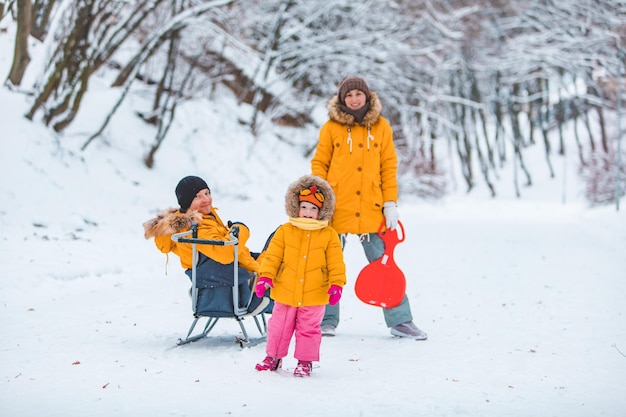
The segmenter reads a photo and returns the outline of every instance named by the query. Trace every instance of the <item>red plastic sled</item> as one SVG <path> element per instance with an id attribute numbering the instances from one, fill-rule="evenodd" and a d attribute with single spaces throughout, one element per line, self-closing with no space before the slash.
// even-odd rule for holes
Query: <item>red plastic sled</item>
<path id="1" fill-rule="evenodd" d="M 403 227 L 400 221 L 394 230 L 386 230 L 383 234 L 384 220 L 379 227 L 378 234 L 385 243 L 385 251 L 382 257 L 375 261 L 368 264 L 359 274 L 355 283 L 355 292 L 358 298 L 363 302 L 367 304 L 387 308 L 392 308 L 398 306 L 402 301 L 405 295 L 406 289 L 406 280 L 404 274 L 396 264 L 394 260 L 393 253 L 396 245 L 404 240 L 405 236 Z M 398 228 L 401 232 L 401 239 L 398 235 Z"/>

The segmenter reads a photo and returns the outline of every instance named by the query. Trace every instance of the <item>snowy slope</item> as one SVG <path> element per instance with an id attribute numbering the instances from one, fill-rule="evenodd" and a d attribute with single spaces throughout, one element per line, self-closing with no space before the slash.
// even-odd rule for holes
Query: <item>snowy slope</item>
<path id="1" fill-rule="evenodd" d="M 506 196 L 491 201 L 479 192 L 468 196 L 456 194 L 438 202 L 422 202 L 404 196 L 399 209 L 408 238 L 396 248 L 396 261 L 405 272 L 415 322 L 430 335 L 423 343 L 391 337 L 379 309 L 358 302 L 351 288 L 366 260 L 355 237 L 349 240 L 344 254 L 350 279 L 342 303 L 342 320 L 336 337 L 323 339 L 321 360 L 310 380 L 254 371 L 254 364 L 264 356 L 264 343 L 242 350 L 233 340 L 240 332 L 234 320 L 218 323 L 215 336 L 184 347 L 175 347 L 176 340 L 185 334 L 191 322 L 188 282 L 174 255 L 167 261 L 143 235 L 141 224 L 160 209 L 175 205 L 173 190 L 179 178 L 191 173 L 206 177 L 223 218 L 244 221 L 252 230 L 251 247 L 259 250 L 268 234 L 286 219 L 282 203 L 286 186 L 309 169 L 301 150 L 288 147 L 271 130 L 256 140 L 236 120 L 247 112 L 225 94 L 219 103 L 188 103 L 150 171 L 140 159 L 153 134 L 132 117 L 134 108 L 144 105 L 139 94 L 129 101 L 110 129 L 83 152 L 78 149 L 103 118 L 101 110 L 116 99 L 104 80 L 95 83 L 77 124 L 63 136 L 54 136 L 45 128 L 22 117 L 29 107 L 25 96 L 0 89 L 0 245 L 0 325 L 4 336 L 0 342 L 0 416 L 135 416 L 139 415 L 214 416 L 379 416 L 593 416 L 622 417 L 626 411 L 626 254 L 626 215 L 612 207 L 589 209 L 580 199 L 574 175 L 568 177 L 566 204 L 562 204 L 562 181 L 541 181 L 520 200 Z M 0 34 L 0 73 L 5 74 L 10 66 L 8 34 Z M 315 131 L 287 132 L 303 144 Z M 295 360 L 289 356 L 284 366 L 294 368 Z"/>

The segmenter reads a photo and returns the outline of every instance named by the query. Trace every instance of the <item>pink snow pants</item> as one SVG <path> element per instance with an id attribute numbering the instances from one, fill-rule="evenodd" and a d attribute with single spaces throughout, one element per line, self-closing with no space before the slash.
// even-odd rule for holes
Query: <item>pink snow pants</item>
<path id="1" fill-rule="evenodd" d="M 299 360 L 306 361 L 319 361 L 321 340 L 322 338 L 320 326 L 322 320 L 325 312 L 325 306 L 292 307 L 275 301 L 271 316 L 268 322 L 266 353 L 268 356 L 280 358 L 287 356 L 290 343 L 292 337 L 295 332 L 295 348 L 294 357 Z"/>

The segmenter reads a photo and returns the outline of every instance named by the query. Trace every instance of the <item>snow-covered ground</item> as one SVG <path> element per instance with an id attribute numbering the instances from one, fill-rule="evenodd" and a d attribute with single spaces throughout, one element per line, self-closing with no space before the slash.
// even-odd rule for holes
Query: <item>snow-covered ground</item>
<path id="1" fill-rule="evenodd" d="M 190 173 L 206 178 L 223 219 L 244 221 L 252 230 L 251 249 L 260 249 L 269 233 L 286 219 L 282 200 L 288 184 L 309 170 L 308 161 L 269 132 L 256 141 L 236 121 L 245 111 L 226 96 L 219 104 L 191 103 L 178 111 L 179 117 L 150 171 L 140 159 L 151 140 L 151 132 L 132 117 L 131 99 L 107 133 L 82 152 L 78 150 L 103 119 L 102 109 L 114 101 L 116 92 L 101 91 L 97 82 L 77 122 L 65 135 L 56 137 L 48 130 L 23 118 L 29 104 L 25 97 L 0 87 L 0 328 L 0 416 L 127 416 L 152 415 L 191 416 L 452 416 L 623 417 L 626 413 L 626 214 L 612 206 L 591 209 L 582 201 L 575 175 L 553 180 L 540 179 L 520 200 L 504 195 L 494 200 L 477 191 L 468 197 L 458 193 L 435 203 L 403 198 L 399 208 L 407 239 L 396 248 L 396 262 L 405 272 L 415 323 L 429 334 L 429 340 L 420 342 L 391 337 L 379 309 L 360 303 L 352 290 L 355 278 L 366 261 L 356 237 L 349 240 L 345 252 L 349 282 L 342 301 L 342 319 L 336 338 L 323 338 L 322 357 L 310 379 L 254 371 L 254 364 L 264 357 L 264 342 L 242 350 L 233 340 L 240 334 L 236 321 L 223 319 L 214 330 L 214 336 L 186 346 L 176 347 L 177 338 L 185 335 L 192 320 L 187 279 L 173 254 L 167 260 L 143 235 L 141 224 L 159 210 L 176 204 L 173 190 L 179 178 Z M 0 33 L 0 75 L 10 68 L 8 35 Z M 293 369 L 296 360 L 289 356 L 284 367 Z M 247 322 L 250 335 L 257 335 L 252 321 Z M 291 132 L 292 139 L 312 132 Z"/>

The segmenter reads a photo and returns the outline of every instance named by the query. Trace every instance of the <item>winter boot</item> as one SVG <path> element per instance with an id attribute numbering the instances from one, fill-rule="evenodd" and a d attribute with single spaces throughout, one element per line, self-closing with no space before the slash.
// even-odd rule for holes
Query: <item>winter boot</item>
<path id="1" fill-rule="evenodd" d="M 334 325 L 330 324 L 323 324 L 325 325 L 321 325 L 321 332 L 322 336 L 327 336 L 331 337 L 335 336 L 336 332 L 336 328 Z"/>
<path id="2" fill-rule="evenodd" d="M 269 356 L 266 356 L 264 360 L 261 362 L 256 364 L 255 369 L 258 371 L 267 371 L 265 370 L 274 371 L 282 367 L 282 359 Z"/>
<path id="3" fill-rule="evenodd" d="M 395 326 L 391 328 L 391 334 L 395 336 L 409 338 L 417 340 L 426 340 L 428 336 L 425 332 L 421 330 L 411 321 Z"/>
<path id="4" fill-rule="evenodd" d="M 312 369 L 312 362 L 310 361 L 303 361 L 299 360 L 297 366 L 294 371 L 294 376 L 299 377 L 308 377 L 311 375 Z"/>

